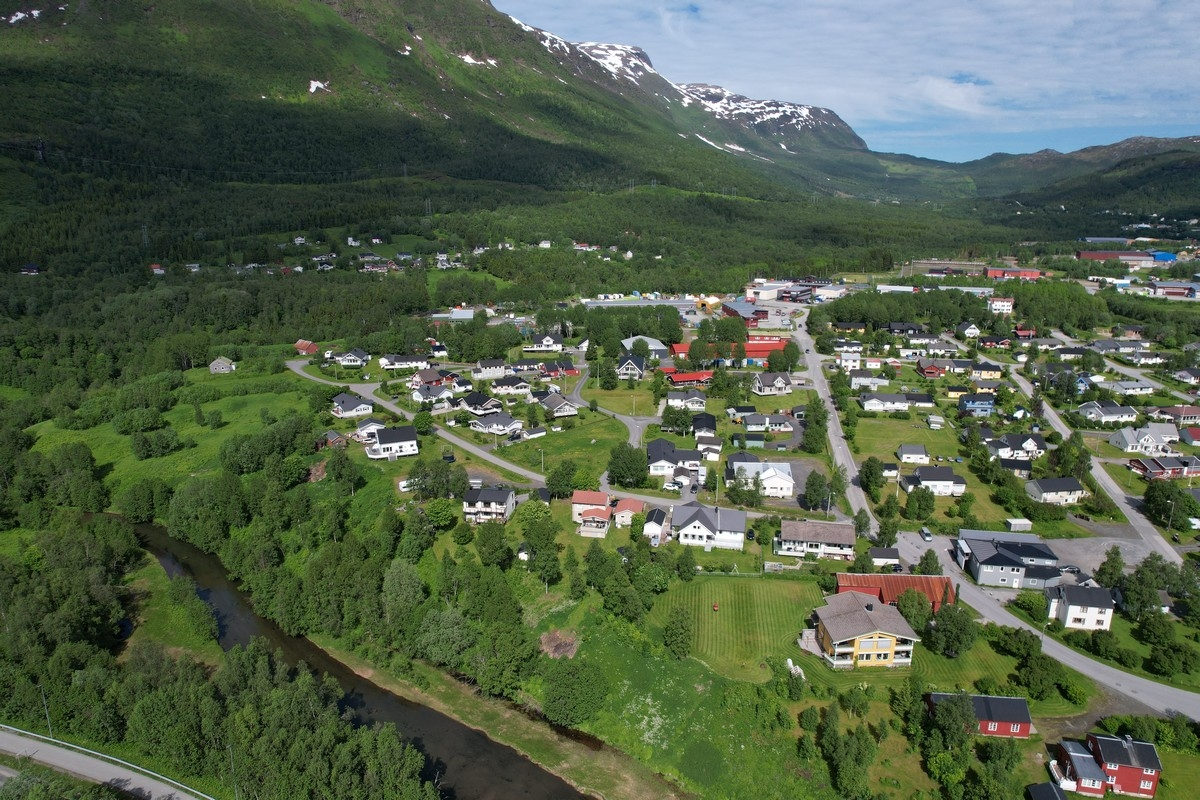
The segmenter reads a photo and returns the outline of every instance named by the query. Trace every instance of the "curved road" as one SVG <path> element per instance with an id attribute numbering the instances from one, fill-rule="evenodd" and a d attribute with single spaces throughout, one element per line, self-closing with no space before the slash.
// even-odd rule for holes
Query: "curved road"
<path id="1" fill-rule="evenodd" d="M 0 751 L 22 758 L 26 758 L 54 769 L 95 783 L 110 786 L 134 796 L 146 798 L 171 798 L 199 800 L 212 799 L 193 790 L 189 792 L 126 767 L 36 738 L 19 735 L 12 728 L 0 729 Z"/>
<path id="2" fill-rule="evenodd" d="M 658 420 L 657 416 L 626 416 L 606 409 L 601 412 L 623 423 L 629 432 L 628 443 L 636 447 L 640 447 L 645 430 L 648 425 Z M 589 403 L 582 398 L 582 390 L 589 376 L 590 367 L 585 363 L 581 369 L 581 376 L 569 394 L 568 397 L 581 407 L 585 408 L 589 407 Z"/>

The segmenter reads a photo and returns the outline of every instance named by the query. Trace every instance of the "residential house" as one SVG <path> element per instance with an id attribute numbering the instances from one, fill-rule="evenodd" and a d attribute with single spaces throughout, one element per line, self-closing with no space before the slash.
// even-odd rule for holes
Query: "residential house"
<path id="1" fill-rule="evenodd" d="M 850 387 L 852 391 L 858 391 L 864 389 L 873 392 L 881 388 L 890 384 L 890 380 L 882 376 L 877 376 L 867 369 L 849 371 Z"/>
<path id="2" fill-rule="evenodd" d="M 964 396 L 971 393 L 971 391 L 968 387 L 955 385 L 946 387 L 946 394 L 948 399 L 957 401 Z"/>
<path id="3" fill-rule="evenodd" d="M 579 407 L 575 402 L 559 393 L 548 392 L 537 401 L 549 419 L 554 419 L 578 415 Z"/>
<path id="4" fill-rule="evenodd" d="M 1200 458 L 1193 456 L 1182 455 L 1177 457 L 1170 457 L 1166 456 L 1131 459 L 1128 466 L 1146 480 L 1158 480 L 1200 476 Z"/>
<path id="5" fill-rule="evenodd" d="M 925 596 L 932 605 L 932 610 L 936 612 L 943 604 L 956 602 L 956 595 L 951 578 L 944 576 L 932 576 L 922 575 L 837 573 L 835 577 L 837 582 L 837 593 L 852 591 L 875 595 L 881 602 L 895 606 L 901 594 L 908 590 L 913 590 Z"/>
<path id="6" fill-rule="evenodd" d="M 428 403 L 435 406 L 440 403 L 447 403 L 454 398 L 454 394 L 451 389 L 443 385 L 422 385 L 413 390 L 411 397 L 413 401 L 419 404 L 423 404 Z"/>
<path id="7" fill-rule="evenodd" d="M 213 360 L 209 365 L 209 370 L 210 374 L 227 374 L 236 371 L 236 363 L 224 356 L 220 356 Z"/>
<path id="8" fill-rule="evenodd" d="M 563 337 L 558 334 L 548 333 L 546 334 L 535 334 L 529 344 L 523 346 L 523 352 L 561 352 L 563 349 Z"/>
<path id="9" fill-rule="evenodd" d="M 863 359 L 862 355 L 858 353 L 838 352 L 834 362 L 838 369 L 847 372 L 857 370 L 863 368 Z"/>
<path id="10" fill-rule="evenodd" d="M 901 444 L 896 452 L 896 454 L 902 464 L 919 464 L 926 465 L 930 463 L 930 457 L 924 445 L 920 444 Z"/>
<path id="11" fill-rule="evenodd" d="M 677 469 L 682 468 L 692 472 L 698 472 L 701 466 L 701 454 L 696 450 L 686 450 L 678 448 L 671 442 L 665 439 L 659 438 L 651 441 L 647 444 L 647 456 L 650 475 L 670 478 L 675 475 Z"/>
<path id="12" fill-rule="evenodd" d="M 774 542 L 774 553 L 778 555 L 835 559 L 851 561 L 855 558 L 855 530 L 853 524 L 810 520 L 783 520 L 781 530 Z"/>
<path id="13" fill-rule="evenodd" d="M 612 517 L 613 509 L 607 506 L 601 507 L 592 507 L 585 509 L 581 512 L 577 533 L 581 536 L 591 538 L 605 538 Z"/>
<path id="14" fill-rule="evenodd" d="M 1024 697 L 1007 697 L 983 695 L 968 695 L 978 724 L 978 734 L 986 736 L 1027 739 L 1032 734 L 1032 721 L 1027 701 Z M 944 693 L 931 693 L 927 699 L 930 711 L 939 703 L 956 696 Z"/>
<path id="15" fill-rule="evenodd" d="M 372 417 L 362 420 L 357 424 L 356 431 L 357 438 L 361 441 L 366 442 L 375 440 L 376 433 L 386 427 L 385 423 Z"/>
<path id="16" fill-rule="evenodd" d="M 868 554 L 872 561 L 872 565 L 877 568 L 884 567 L 900 567 L 900 556 L 898 548 L 872 547 L 868 549 Z"/>
<path id="17" fill-rule="evenodd" d="M 409 425 L 390 428 L 381 428 L 374 433 L 374 443 L 366 447 L 366 455 L 372 459 L 383 459 L 394 460 L 399 457 L 412 456 L 419 454 L 418 438 L 414 427 Z"/>
<path id="18" fill-rule="evenodd" d="M 1195 446 L 1200 445 L 1200 427 L 1188 427 L 1183 429 L 1181 435 L 1181 439 L 1184 443 Z"/>
<path id="19" fill-rule="evenodd" d="M 1136 422 L 1139 412 L 1134 407 L 1123 406 L 1111 401 L 1090 401 L 1080 405 L 1075 409 L 1077 413 L 1092 422 L 1106 425 Z"/>
<path id="20" fill-rule="evenodd" d="M 647 343 L 649 357 L 653 359 L 663 359 L 668 357 L 670 351 L 667 345 L 655 338 L 647 336 L 638 335 L 620 340 L 623 353 L 631 353 L 635 344 L 639 339 Z"/>
<path id="21" fill-rule="evenodd" d="M 1025 485 L 1025 491 L 1033 501 L 1059 506 L 1073 505 L 1082 501 L 1087 494 L 1085 489 L 1078 479 L 1071 477 L 1047 478 L 1028 481 Z"/>
<path id="22" fill-rule="evenodd" d="M 346 438 L 341 433 L 331 430 L 327 430 L 318 440 L 317 444 L 318 449 L 330 447 L 334 447 L 341 448 L 346 446 L 347 442 Z"/>
<path id="23" fill-rule="evenodd" d="M 1154 393 L 1155 387 L 1147 381 L 1140 379 L 1133 380 L 1121 380 L 1111 381 L 1103 380 L 1095 383 L 1098 388 L 1110 391 L 1115 395 L 1122 396 L 1148 396 Z"/>
<path id="24" fill-rule="evenodd" d="M 923 377 L 931 379 L 937 379 L 943 377 L 946 373 L 946 368 L 935 359 L 922 358 L 918 360 L 916 370 Z"/>
<path id="25" fill-rule="evenodd" d="M 369 362 L 370 358 L 369 354 L 359 348 L 355 348 L 347 352 L 332 354 L 332 360 L 336 362 L 341 366 L 347 368 L 359 368 L 364 366 Z"/>
<path id="26" fill-rule="evenodd" d="M 609 508 L 610 498 L 605 492 L 578 490 L 572 493 L 571 501 L 572 521 L 576 523 L 582 522 L 583 512 L 593 508 Z"/>
<path id="27" fill-rule="evenodd" d="M 859 592 L 849 592 L 826 597 L 826 605 L 813 611 L 817 621 L 815 639 L 820 651 L 830 665 L 837 668 L 910 666 L 912 662 L 913 647 L 919 638 L 896 608 L 880 602 L 872 595 Z"/>
<path id="28" fill-rule="evenodd" d="M 471 420 L 470 425 L 471 430 L 495 436 L 509 436 L 521 430 L 525 426 L 523 422 L 506 413 L 494 413 Z"/>
<path id="29" fill-rule="evenodd" d="M 980 348 L 992 349 L 1001 348 L 1010 348 L 1013 340 L 1009 337 L 1000 335 L 990 335 L 988 336 L 982 336 L 978 338 L 978 344 Z"/>
<path id="30" fill-rule="evenodd" d="M 709 435 L 715 435 L 717 431 L 717 421 L 715 415 L 705 412 L 694 414 L 692 418 L 691 430 L 692 436 Z M 752 415 L 747 415 L 747 418 Z"/>
<path id="31" fill-rule="evenodd" d="M 921 393 L 909 392 L 904 395 L 913 408 L 931 408 L 935 407 L 935 402 L 933 396 L 927 393 Z"/>
<path id="32" fill-rule="evenodd" d="M 713 377 L 713 370 L 699 370 L 688 372 L 666 371 L 667 382 L 669 386 L 676 388 L 701 386 L 706 387 L 710 385 Z"/>
<path id="33" fill-rule="evenodd" d="M 692 411 L 705 411 L 707 397 L 704 393 L 694 389 L 690 389 L 685 391 L 668 391 L 666 398 L 666 403 L 668 407 L 675 408 L 682 408 Z"/>
<path id="34" fill-rule="evenodd" d="M 1009 459 L 1013 458 L 1031 461 L 1043 456 L 1047 451 L 1048 446 L 1044 438 L 1039 434 L 1008 433 L 994 439 L 990 434 L 984 438 L 981 430 L 981 437 L 994 458 Z"/>
<path id="35" fill-rule="evenodd" d="M 1162 434 L 1155 430 L 1152 426 L 1165 426 L 1171 431 L 1176 431 L 1175 427 L 1167 423 L 1151 423 L 1136 430 L 1127 426 L 1113 433 L 1108 440 L 1109 444 L 1119 449 L 1125 453 L 1140 453 L 1150 455 L 1167 455 L 1172 453 L 1172 448 Z M 1173 441 L 1178 441 L 1177 431 Z"/>
<path id="36" fill-rule="evenodd" d="M 544 379 L 553 379 L 568 376 L 580 375 L 580 369 L 571 362 L 563 360 L 543 363 L 540 376 Z"/>
<path id="37" fill-rule="evenodd" d="M 956 334 L 961 338 L 968 339 L 976 338 L 980 336 L 981 332 L 980 328 L 972 322 L 965 322 L 958 325 L 955 329 Z"/>
<path id="38" fill-rule="evenodd" d="M 906 394 L 872 393 L 861 394 L 859 400 L 865 411 L 885 412 L 908 411 L 912 406 Z"/>
<path id="39" fill-rule="evenodd" d="M 735 405 L 726 408 L 726 413 L 730 420 L 738 424 L 742 423 L 745 416 L 756 412 L 755 406 L 749 405 Z"/>
<path id="40" fill-rule="evenodd" d="M 616 372 L 619 378 L 624 380 L 631 379 L 641 381 L 646 373 L 647 368 L 646 359 L 640 356 L 628 355 L 620 356 L 617 363 Z"/>
<path id="41" fill-rule="evenodd" d="M 492 391 L 498 395 L 504 395 L 529 396 L 531 392 L 531 384 L 523 378 L 513 375 L 497 379 L 492 384 Z"/>
<path id="42" fill-rule="evenodd" d="M 1040 538 L 1033 534 L 961 529 L 955 543 L 954 557 L 959 566 L 970 574 L 978 584 L 1017 589 L 1026 588 L 1038 589 L 1056 585 L 1062 579 L 1058 567 L 1058 557 Z"/>
<path id="43" fill-rule="evenodd" d="M 1167 359 L 1163 353 L 1147 350 L 1140 350 L 1126 356 L 1126 360 L 1132 364 L 1139 367 L 1152 366 L 1166 363 Z"/>
<path id="44" fill-rule="evenodd" d="M 1116 794 L 1150 798 L 1155 796 L 1162 773 L 1162 764 L 1154 744 L 1135 740 L 1129 736 L 1113 736 L 1094 733 L 1087 735 L 1085 744 L 1064 739 L 1060 744 L 1059 759 L 1051 765 L 1057 765 L 1062 776 L 1061 786 L 1080 794 L 1102 797 L 1110 790 Z"/>
<path id="45" fill-rule="evenodd" d="M 706 461 L 715 462 L 720 460 L 720 454 L 723 449 L 723 441 L 720 437 L 704 434 L 695 436 L 696 448 L 702 455 Z"/>
<path id="46" fill-rule="evenodd" d="M 960 415 L 965 415 L 977 418 L 985 418 L 991 416 L 995 411 L 995 396 L 987 393 L 966 394 L 958 399 L 958 408 Z"/>
<path id="47" fill-rule="evenodd" d="M 471 373 L 472 380 L 476 381 L 485 380 L 493 381 L 513 374 L 511 366 L 505 363 L 504 359 L 484 359 L 478 361 L 476 366 Z"/>
<path id="48" fill-rule="evenodd" d="M 1196 406 L 1172 406 L 1158 409 L 1155 415 L 1165 418 L 1173 423 L 1178 427 L 1185 427 L 1200 424 L 1200 407 Z"/>
<path id="49" fill-rule="evenodd" d="M 796 493 L 795 483 L 791 470 L 791 464 L 786 462 L 744 462 L 736 465 L 733 480 L 726 479 L 726 485 L 731 486 L 738 483 L 747 488 L 752 487 L 757 477 L 762 496 L 777 498 L 794 498 Z"/>
<path id="50" fill-rule="evenodd" d="M 1103 355 L 1109 356 L 1118 355 L 1128 355 L 1136 352 L 1143 347 L 1142 342 L 1137 340 L 1122 340 L 1103 339 L 1095 341 L 1091 346 L 1091 349 Z"/>
<path id="51" fill-rule="evenodd" d="M 646 519 L 643 529 L 643 535 L 649 539 L 651 546 L 658 546 L 665 538 L 669 538 L 670 534 L 668 510 L 661 508 L 655 507 L 646 512 Z"/>
<path id="52" fill-rule="evenodd" d="M 346 418 L 370 415 L 374 410 L 373 403 L 356 395 L 345 393 L 340 393 L 333 398 L 331 412 L 335 417 Z"/>
<path id="53" fill-rule="evenodd" d="M 923 466 L 917 468 L 912 475 L 904 476 L 902 484 L 905 491 L 910 492 L 917 488 L 927 488 L 936 496 L 951 496 L 958 497 L 965 493 L 967 484 L 965 479 L 955 474 L 952 468 L 947 466 Z"/>
<path id="54" fill-rule="evenodd" d="M 834 343 L 833 348 L 834 352 L 839 353 L 854 354 L 861 355 L 864 351 L 864 346 L 862 342 L 855 340 L 837 339 Z"/>
<path id="55" fill-rule="evenodd" d="M 736 510 L 705 506 L 694 501 L 686 504 L 674 506 L 672 513 L 672 527 L 674 535 L 681 544 L 692 546 L 702 546 L 707 552 L 714 548 L 723 549 L 740 550 L 744 547 L 747 517 L 745 512 Z"/>
<path id="56" fill-rule="evenodd" d="M 463 496 L 463 512 L 465 520 L 472 524 L 476 524 L 489 521 L 507 522 L 516 507 L 516 497 L 513 489 L 481 488 L 479 489 L 468 489 Z"/>
<path id="57" fill-rule="evenodd" d="M 787 373 L 760 373 L 755 375 L 751 389 L 754 394 L 762 396 L 787 395 L 792 393 L 792 383 Z"/>
<path id="58" fill-rule="evenodd" d="M 988 312 L 998 315 L 1012 315 L 1014 308 L 1014 299 L 1010 297 L 1000 297 L 992 296 L 987 299 Z"/>
<path id="59" fill-rule="evenodd" d="M 886 329 L 891 336 L 906 337 L 918 335 L 924 332 L 924 327 L 918 323 L 910 322 L 889 322 Z"/>
<path id="60" fill-rule="evenodd" d="M 500 412 L 503 407 L 501 401 L 477 391 L 472 391 L 459 400 L 459 406 L 476 416 L 484 416 Z"/>
<path id="61" fill-rule="evenodd" d="M 1176 380 L 1193 386 L 1200 385 L 1200 369 L 1191 368 L 1176 370 L 1172 375 Z"/>
<path id="62" fill-rule="evenodd" d="M 456 373 L 448 370 L 432 368 L 426 368 L 418 371 L 408 379 L 408 387 L 414 389 L 424 386 L 452 386 L 459 377 Z"/>
<path id="63" fill-rule="evenodd" d="M 1071 585 L 1058 585 L 1045 590 L 1048 603 L 1048 619 L 1058 619 L 1065 628 L 1085 630 L 1110 630 L 1113 618 L 1115 606 L 1111 592 L 1108 588 Z"/>
<path id="64" fill-rule="evenodd" d="M 620 528 L 630 527 L 632 524 L 632 519 L 635 514 L 643 513 L 645 509 L 645 505 L 642 501 L 631 498 L 620 498 L 613 510 L 613 523 L 615 527 Z"/>
<path id="65" fill-rule="evenodd" d="M 972 382 L 972 387 L 976 393 L 997 395 L 1000 387 L 1004 385 L 1002 381 L 996 380 L 976 380 Z"/>
<path id="66" fill-rule="evenodd" d="M 430 368 L 429 360 L 427 356 L 386 354 L 379 357 L 378 361 L 380 368 L 388 371 L 409 370 L 418 371 Z"/>
<path id="67" fill-rule="evenodd" d="M 970 380 L 998 380 L 1002 378 L 1003 374 L 1003 370 L 1001 366 L 982 362 L 972 363 L 969 374 Z"/>

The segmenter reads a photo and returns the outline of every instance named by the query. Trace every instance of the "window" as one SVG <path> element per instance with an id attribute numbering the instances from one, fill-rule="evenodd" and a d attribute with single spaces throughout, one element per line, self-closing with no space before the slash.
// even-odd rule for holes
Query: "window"
<path id="1" fill-rule="evenodd" d="M 1140 788 L 1144 790 L 1148 790 L 1153 789 L 1154 785 L 1153 781 L 1144 780 L 1140 782 Z"/>
<path id="2" fill-rule="evenodd" d="M 1085 614 L 1089 612 L 1089 607 L 1080 607 L 1079 612 Z"/>
<path id="3" fill-rule="evenodd" d="M 881 653 L 876 653 L 876 661 L 881 661 L 888 660 L 891 654 L 888 653 L 885 652 Z"/>
<path id="4" fill-rule="evenodd" d="M 998 731 L 998 723 L 994 722 L 989 722 L 986 729 L 990 732 Z"/>
<path id="5" fill-rule="evenodd" d="M 1080 625 L 1085 624 L 1084 618 L 1080 617 L 1076 617 L 1071 620 L 1072 624 L 1076 624 Z"/>
<path id="6" fill-rule="evenodd" d="M 1156 774 L 1156 770 L 1148 768 L 1147 768 L 1143 770 L 1143 774 L 1148 775 L 1154 775 Z"/>
<path id="7" fill-rule="evenodd" d="M 857 655 L 859 661 L 867 661 L 871 660 L 871 653 L 861 653 Z"/>
<path id="8" fill-rule="evenodd" d="M 1012 723 L 1010 726 L 1010 733 L 1020 733 L 1021 726 L 1020 723 Z"/>

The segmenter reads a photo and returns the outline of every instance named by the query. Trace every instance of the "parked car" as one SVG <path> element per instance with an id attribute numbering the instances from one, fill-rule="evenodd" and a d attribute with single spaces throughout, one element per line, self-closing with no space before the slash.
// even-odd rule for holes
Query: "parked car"
<path id="1" fill-rule="evenodd" d="M 399 482 L 398 487 L 399 492 L 408 492 L 413 490 L 413 482 L 408 479 L 404 479 Z"/>
<path id="2" fill-rule="evenodd" d="M 891 570 L 892 573 L 903 573 L 904 569 L 903 565 L 899 564 L 893 564 Z"/>
<path id="3" fill-rule="evenodd" d="M 665 482 L 663 486 L 664 491 L 679 491 L 682 489 L 682 485 L 675 481 Z"/>
<path id="4" fill-rule="evenodd" d="M 928 527 L 922 527 L 920 530 L 920 536 L 923 541 L 929 542 L 933 541 L 933 535 Z"/>

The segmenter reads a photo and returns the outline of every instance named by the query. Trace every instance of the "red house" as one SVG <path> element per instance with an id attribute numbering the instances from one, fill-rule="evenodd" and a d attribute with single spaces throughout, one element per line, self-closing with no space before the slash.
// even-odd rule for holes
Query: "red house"
<path id="1" fill-rule="evenodd" d="M 294 346 L 299 354 L 308 355 L 315 355 L 318 351 L 318 347 L 315 343 L 308 340 L 301 339 L 296 342 Z"/>
<path id="2" fill-rule="evenodd" d="M 713 371 L 709 370 L 702 370 L 691 372 L 671 372 L 666 375 L 669 385 L 675 388 L 683 387 L 708 386 L 711 382 L 713 375 Z"/>
<path id="3" fill-rule="evenodd" d="M 1089 734 L 1085 743 L 1066 740 L 1060 743 L 1062 787 L 1089 796 L 1101 797 L 1110 789 L 1113 793 L 1148 798 L 1155 796 L 1163 769 L 1154 744 L 1132 740 L 1130 736 L 1118 737 L 1101 734 Z"/>
<path id="4" fill-rule="evenodd" d="M 986 277 L 994 279 L 1004 279 L 1037 280 L 1045 275 L 1041 270 L 1029 268 L 1006 268 L 988 267 L 985 272 Z"/>
<path id="5" fill-rule="evenodd" d="M 721 310 L 725 317 L 736 317 L 742 320 L 746 327 L 751 328 L 757 327 L 760 321 L 768 318 L 770 312 L 764 308 L 758 308 L 752 303 L 731 301 L 722 303 Z"/>
<path id="6" fill-rule="evenodd" d="M 1025 698 L 978 695 L 969 695 L 979 726 L 979 735 L 1010 738 L 1029 738 L 1032 726 L 1031 716 Z M 926 701 L 931 711 L 939 703 L 956 695 L 940 693 L 931 693 Z"/>
<path id="7" fill-rule="evenodd" d="M 919 359 L 917 367 L 918 373 L 923 377 L 932 379 L 943 377 L 946 372 L 945 368 L 928 359 Z"/>

